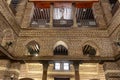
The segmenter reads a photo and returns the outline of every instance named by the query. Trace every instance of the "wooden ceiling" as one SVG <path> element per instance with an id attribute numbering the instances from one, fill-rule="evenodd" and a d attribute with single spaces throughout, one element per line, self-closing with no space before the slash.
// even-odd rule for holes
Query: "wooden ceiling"
<path id="1" fill-rule="evenodd" d="M 35 6 L 38 8 L 50 8 L 50 2 L 34 2 Z"/>
<path id="2" fill-rule="evenodd" d="M 98 2 L 96 1 L 85 1 L 81 2 L 76 2 L 75 5 L 77 8 L 91 8 L 94 2 Z"/>
<path id="3" fill-rule="evenodd" d="M 78 8 L 91 8 L 94 2 L 97 2 L 95 1 L 87 1 L 89 2 L 84 1 L 82 2 L 75 2 L 75 6 Z M 50 6 L 51 2 L 37 2 L 35 1 L 34 3 L 36 7 L 41 8 L 50 8 Z M 54 2 L 54 6 L 60 6 L 60 5 L 63 6 L 70 6 L 68 5 L 72 3 L 69 2 L 66 3 L 60 2 L 60 4 L 57 2 L 58 3 Z M 61 5 L 61 4 L 62 4 L 63 5 Z"/>

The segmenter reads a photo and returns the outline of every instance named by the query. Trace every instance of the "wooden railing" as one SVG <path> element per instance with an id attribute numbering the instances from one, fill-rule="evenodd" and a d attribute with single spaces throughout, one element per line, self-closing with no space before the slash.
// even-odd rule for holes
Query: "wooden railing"
<path id="1" fill-rule="evenodd" d="M 31 27 L 34 27 L 45 26 L 49 26 L 49 20 L 45 19 L 32 19 L 31 21 L 31 25 L 30 23 Z"/>
<path id="2" fill-rule="evenodd" d="M 97 25 L 95 20 L 78 20 L 77 24 L 78 22 L 78 27 L 86 26 L 95 27 L 97 26 L 95 25 Z"/>

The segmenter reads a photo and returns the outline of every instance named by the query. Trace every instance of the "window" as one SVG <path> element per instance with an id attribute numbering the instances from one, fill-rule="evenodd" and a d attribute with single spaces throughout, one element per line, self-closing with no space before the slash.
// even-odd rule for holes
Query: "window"
<path id="1" fill-rule="evenodd" d="M 70 70 L 70 64 L 67 62 L 55 62 L 54 67 L 55 70 Z"/>
<path id="2" fill-rule="evenodd" d="M 69 70 L 69 63 L 64 63 L 64 70 Z"/>
<path id="3" fill-rule="evenodd" d="M 28 52 L 31 54 L 29 55 L 38 56 L 39 51 L 40 53 L 40 48 L 39 44 L 35 41 L 30 41 L 26 46 L 28 50 Z"/>
<path id="4" fill-rule="evenodd" d="M 50 3 L 38 2 L 34 2 L 34 11 L 33 16 L 31 22 L 31 27 L 49 27 L 50 17 Z"/>
<path id="5" fill-rule="evenodd" d="M 60 70 L 60 63 L 55 63 L 55 70 Z"/>
<path id="6" fill-rule="evenodd" d="M 85 45 L 83 48 L 83 55 L 95 56 L 96 55 L 96 51 L 93 47 L 89 45 Z"/>
<path id="7" fill-rule="evenodd" d="M 54 50 L 54 55 L 68 55 L 68 50 L 66 49 L 67 48 L 61 45 L 58 45 Z"/>
<path id="8" fill-rule="evenodd" d="M 72 8 L 66 8 L 62 7 L 64 8 L 54 8 L 54 14 L 53 19 L 54 19 L 58 20 L 62 18 L 66 20 L 68 20 L 72 19 Z"/>
<path id="9" fill-rule="evenodd" d="M 53 26 L 56 27 L 69 27 L 73 25 L 73 21 L 72 10 L 72 3 L 54 3 L 53 16 Z"/>

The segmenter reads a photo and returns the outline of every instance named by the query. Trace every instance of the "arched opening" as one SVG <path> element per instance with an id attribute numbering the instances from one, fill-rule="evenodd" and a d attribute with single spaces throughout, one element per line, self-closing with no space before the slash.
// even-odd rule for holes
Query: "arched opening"
<path id="1" fill-rule="evenodd" d="M 96 51 L 95 48 L 89 45 L 85 45 L 82 49 L 83 53 L 83 55 L 95 56 L 96 55 Z"/>
<path id="2" fill-rule="evenodd" d="M 23 78 L 21 79 L 18 80 L 33 80 L 35 79 L 27 78 Z"/>
<path id="3" fill-rule="evenodd" d="M 29 55 L 37 56 L 38 56 L 38 55 L 40 51 L 40 46 L 39 45 L 36 41 L 32 40 L 34 41 L 30 41 L 26 46 L 28 50 L 28 52 L 31 54 Z"/>
<path id="4" fill-rule="evenodd" d="M 58 41 L 55 45 L 54 48 L 54 52 L 53 50 L 54 55 L 68 55 L 68 46 L 66 45 L 67 44 L 62 41 Z"/>

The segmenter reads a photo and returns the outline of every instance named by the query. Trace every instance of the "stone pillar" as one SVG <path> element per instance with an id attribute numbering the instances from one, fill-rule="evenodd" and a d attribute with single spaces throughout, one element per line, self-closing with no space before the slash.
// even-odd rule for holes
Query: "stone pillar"
<path id="1" fill-rule="evenodd" d="M 51 3 L 50 10 L 50 27 L 53 27 L 53 5 Z"/>
<path id="2" fill-rule="evenodd" d="M 47 72 L 48 66 L 48 62 L 44 62 L 43 65 L 43 71 L 42 80 L 47 80 Z"/>
<path id="3" fill-rule="evenodd" d="M 8 69 L 8 68 L 10 65 L 10 61 L 8 60 L 0 60 L 0 80 L 4 80 L 4 78 Z"/>
<path id="4" fill-rule="evenodd" d="M 79 63 L 74 62 L 73 64 L 75 71 L 75 80 L 80 80 L 79 69 Z"/>
<path id="5" fill-rule="evenodd" d="M 76 14 L 76 8 L 74 4 L 72 10 L 73 8 L 73 27 L 77 27 L 77 23 Z"/>
<path id="6" fill-rule="evenodd" d="M 6 73 L 4 80 L 18 80 L 18 79 L 20 72 L 20 62 L 11 62 L 11 63 L 10 67 Z"/>
<path id="7" fill-rule="evenodd" d="M 111 4 L 110 6 L 109 0 L 100 0 L 101 4 L 105 17 L 106 24 L 107 23 L 109 23 L 112 17 L 111 8 Z"/>
<path id="8" fill-rule="evenodd" d="M 25 28 L 30 27 L 31 20 L 33 16 L 34 10 L 34 3 L 32 2 L 28 2 L 26 8 L 23 20 L 21 27 L 21 28 Z"/>
<path id="9" fill-rule="evenodd" d="M 99 3 L 93 3 L 92 9 L 93 11 L 94 17 L 99 28 L 101 29 L 105 29 L 106 27 L 106 22 L 105 21 L 103 12 L 101 7 Z"/>
<path id="10" fill-rule="evenodd" d="M 120 80 L 120 68 L 117 64 L 116 62 L 105 62 L 103 65 L 103 66 L 105 73 L 106 80 Z"/>
<path id="11" fill-rule="evenodd" d="M 17 6 L 16 10 L 17 14 L 16 12 L 16 18 L 17 22 L 21 25 L 24 14 L 27 2 L 29 1 L 27 0 L 20 0 L 20 2 Z"/>

